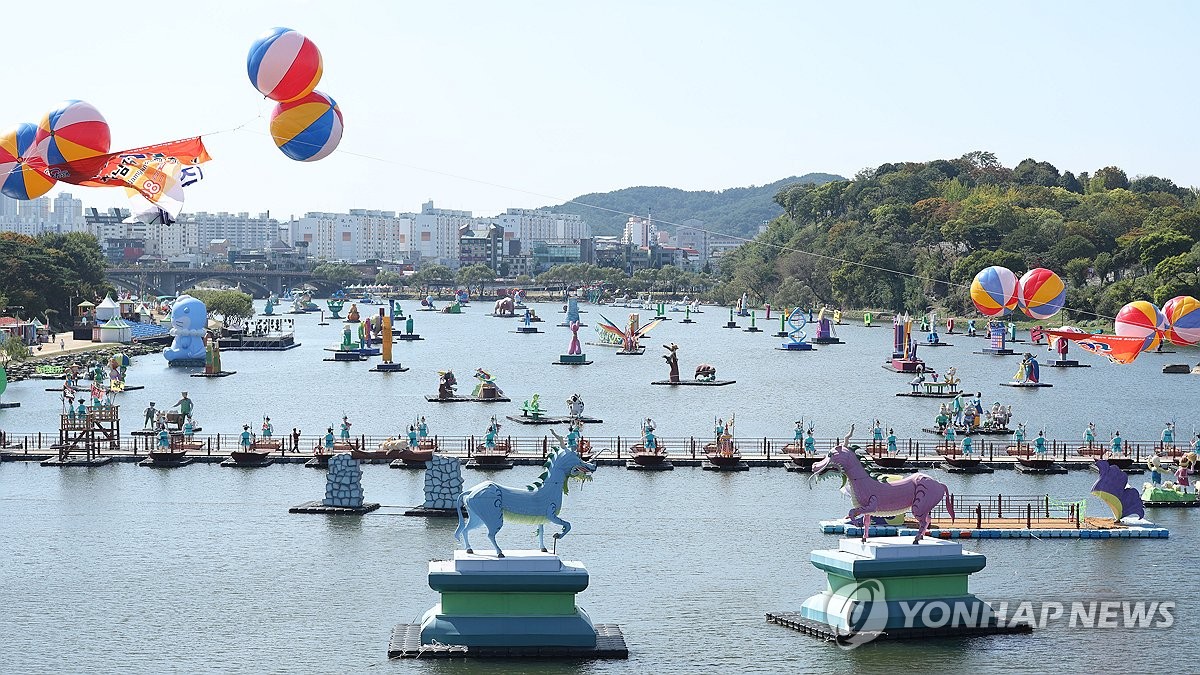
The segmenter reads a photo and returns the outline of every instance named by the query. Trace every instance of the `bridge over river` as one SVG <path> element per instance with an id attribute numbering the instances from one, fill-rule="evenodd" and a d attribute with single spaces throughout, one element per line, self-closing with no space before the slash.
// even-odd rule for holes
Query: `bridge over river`
<path id="1" fill-rule="evenodd" d="M 266 297 L 272 293 L 280 295 L 289 289 L 308 284 L 316 288 L 318 296 L 335 291 L 337 286 L 306 271 L 250 270 L 206 268 L 115 267 L 107 269 L 106 278 L 116 286 L 139 294 L 147 292 L 156 295 L 174 295 L 204 281 L 218 281 L 237 286 L 254 297 Z"/>

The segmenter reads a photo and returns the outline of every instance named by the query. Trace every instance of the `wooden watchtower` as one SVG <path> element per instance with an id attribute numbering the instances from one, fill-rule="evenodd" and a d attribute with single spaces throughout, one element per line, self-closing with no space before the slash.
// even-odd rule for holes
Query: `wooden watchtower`
<path id="1" fill-rule="evenodd" d="M 119 406 L 87 408 L 83 415 L 63 413 L 60 418 L 59 442 L 55 446 L 58 450 L 60 461 L 65 461 L 75 455 L 81 455 L 87 461 L 98 459 L 102 450 L 118 450 L 120 446 L 120 423 Z"/>

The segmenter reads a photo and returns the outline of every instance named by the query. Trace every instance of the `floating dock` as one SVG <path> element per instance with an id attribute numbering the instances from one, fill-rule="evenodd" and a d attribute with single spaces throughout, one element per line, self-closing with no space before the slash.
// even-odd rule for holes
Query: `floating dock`
<path id="1" fill-rule="evenodd" d="M 421 624 L 399 624 L 394 628 L 388 648 L 388 658 L 395 659 L 462 658 L 485 659 L 585 660 L 596 659 L 627 659 L 629 654 L 622 631 L 617 624 L 595 624 L 596 644 L 594 648 L 564 647 L 471 647 L 444 644 L 421 645 Z"/>
<path id="2" fill-rule="evenodd" d="M 506 419 L 522 424 L 531 425 L 542 425 L 567 424 L 577 419 L 581 422 L 587 424 L 598 424 L 603 422 L 602 419 L 583 416 L 576 418 L 568 416 L 547 416 L 531 417 L 523 415 L 507 415 Z"/>
<path id="3" fill-rule="evenodd" d="M 442 398 L 436 395 L 426 395 L 425 400 L 429 402 L 442 403 L 467 402 L 494 403 L 498 403 L 511 402 L 511 399 L 505 396 L 500 396 L 493 398 L 478 398 L 470 396 L 455 396 L 448 398 Z"/>
<path id="4" fill-rule="evenodd" d="M 364 502 L 360 508 L 329 506 L 324 505 L 321 500 L 314 500 L 288 509 L 288 513 L 317 514 L 337 514 L 360 515 L 369 513 L 380 508 L 380 503 Z"/>
<path id="5" fill-rule="evenodd" d="M 1169 538 L 1169 530 L 1163 527 L 1135 526 L 1112 528 L 1080 527 L 1044 528 L 1040 527 L 996 528 L 975 528 L 964 525 L 959 527 L 942 527 L 931 529 L 927 536 L 937 539 L 999 539 L 1003 538 L 1026 539 L 1068 538 L 1079 539 L 1086 538 L 1109 539 Z M 848 524 L 843 520 L 820 521 L 819 526 L 822 533 L 858 537 L 862 536 L 862 527 Z M 881 525 L 871 525 L 868 532 L 869 537 L 896 536 L 915 536 L 919 530 L 913 527 Z M 969 521 L 970 517 L 963 517 L 963 521 Z"/>

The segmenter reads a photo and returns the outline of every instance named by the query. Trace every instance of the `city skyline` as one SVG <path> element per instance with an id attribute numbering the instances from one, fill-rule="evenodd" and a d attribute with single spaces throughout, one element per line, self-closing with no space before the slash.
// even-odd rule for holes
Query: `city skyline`
<path id="1" fill-rule="evenodd" d="M 1153 3 L 1132 16 L 1121 3 L 1007 3 L 1000 7 L 952 3 L 823 5 L 776 3 L 729 6 L 718 3 L 615 4 L 595 7 L 533 3 L 471 4 L 465 15 L 462 7 L 360 2 L 352 15 L 335 5 L 213 2 L 201 7 L 169 3 L 149 13 L 116 13 L 102 5 L 65 0 L 54 49 L 40 52 L 36 73 L 10 78 L 21 86 L 0 102 L 0 126 L 35 121 L 61 99 L 78 98 L 94 104 L 111 123 L 114 150 L 202 134 L 213 156 L 205 181 L 189 190 L 186 211 L 238 212 L 268 209 L 282 219 L 308 212 L 340 212 L 360 203 L 389 210 L 430 200 L 478 213 L 553 205 L 583 194 L 643 185 L 712 190 L 760 184 L 813 171 L 847 175 L 888 162 L 957 157 L 972 150 L 991 150 L 1009 167 L 1029 156 L 1077 173 L 1117 164 L 1131 175 L 1158 174 L 1184 185 L 1200 184 L 1191 156 L 1198 139 L 1189 116 L 1198 94 L 1174 84 L 1173 65 L 1194 61 L 1197 49 L 1188 32 L 1199 10 L 1186 3 Z M 337 99 L 346 118 L 340 151 L 317 163 L 295 163 L 278 152 L 266 133 L 268 106 L 246 79 L 245 54 L 254 37 L 277 24 L 308 34 L 324 55 L 325 73 L 318 88 Z M 138 61 L 136 76 L 95 67 L 97 36 L 156 35 L 164 25 L 185 26 L 192 41 Z M 120 190 L 65 188 L 96 206 L 123 206 Z"/>

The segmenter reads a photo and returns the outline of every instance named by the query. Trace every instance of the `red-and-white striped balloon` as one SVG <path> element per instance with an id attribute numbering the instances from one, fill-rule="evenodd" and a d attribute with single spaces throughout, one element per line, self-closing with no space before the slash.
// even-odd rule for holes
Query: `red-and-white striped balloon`
<path id="1" fill-rule="evenodd" d="M 323 67 L 321 54 L 313 42 L 296 30 L 279 27 L 269 30 L 254 42 L 247 57 L 247 68 L 249 79 L 258 91 L 268 98 L 280 102 L 292 101 L 304 97 L 313 91 L 321 79 Z"/>

